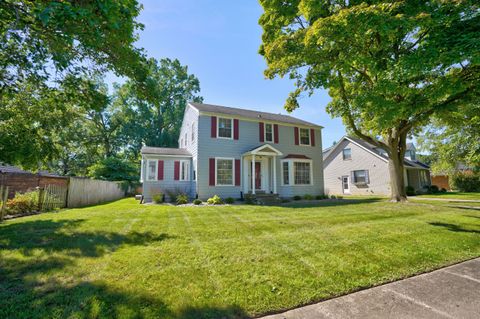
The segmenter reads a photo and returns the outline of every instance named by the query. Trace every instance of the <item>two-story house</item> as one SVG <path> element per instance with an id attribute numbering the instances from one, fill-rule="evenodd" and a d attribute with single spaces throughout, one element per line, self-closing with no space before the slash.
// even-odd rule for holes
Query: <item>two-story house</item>
<path id="1" fill-rule="evenodd" d="M 142 148 L 141 180 L 143 184 L 143 194 L 146 201 L 151 201 L 152 195 L 159 192 L 166 193 L 170 190 L 179 190 L 194 198 L 206 199 L 216 194 L 223 198 L 227 197 L 240 198 L 246 194 L 277 194 L 281 197 L 289 197 L 308 194 L 314 195 L 323 194 L 324 190 L 323 176 L 321 126 L 298 119 L 291 116 L 236 108 L 196 103 L 187 103 L 179 138 L 179 148 L 168 148 L 146 147 Z"/>
<path id="2" fill-rule="evenodd" d="M 325 191 L 327 194 L 380 195 L 389 195 L 391 190 L 388 160 L 388 155 L 385 150 L 376 147 L 358 138 L 348 136 L 344 136 L 337 144 L 323 151 L 323 159 L 325 182 Z M 404 161 L 404 178 L 406 186 L 411 186 L 416 190 L 422 190 L 424 186 L 431 185 L 429 166 L 417 160 L 415 147 L 412 143 L 408 143 Z"/>

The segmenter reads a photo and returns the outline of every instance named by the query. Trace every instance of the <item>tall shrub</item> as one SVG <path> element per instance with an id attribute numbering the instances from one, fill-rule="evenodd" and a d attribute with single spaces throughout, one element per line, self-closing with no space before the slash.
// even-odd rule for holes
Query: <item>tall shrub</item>
<path id="1" fill-rule="evenodd" d="M 480 192 L 480 173 L 458 173 L 454 175 L 453 175 L 451 179 L 451 185 L 452 189 L 453 189 L 464 192 Z"/>

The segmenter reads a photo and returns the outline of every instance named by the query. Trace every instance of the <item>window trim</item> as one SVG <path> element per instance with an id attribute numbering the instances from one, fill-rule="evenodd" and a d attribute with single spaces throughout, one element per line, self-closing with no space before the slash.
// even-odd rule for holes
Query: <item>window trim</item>
<path id="1" fill-rule="evenodd" d="M 217 117 L 217 138 L 222 139 L 233 140 L 234 136 L 234 127 L 233 118 L 225 117 Z M 219 135 L 220 123 L 220 119 L 229 120 L 230 120 L 231 126 L 231 137 L 222 137 Z"/>
<path id="2" fill-rule="evenodd" d="M 151 159 L 147 159 L 146 176 L 146 181 L 158 181 L 158 160 Z M 150 179 L 149 176 L 150 161 L 155 163 L 155 175 L 154 179 Z"/>
<path id="3" fill-rule="evenodd" d="M 357 170 L 353 170 L 353 184 L 356 185 L 368 185 L 367 180 L 367 169 L 359 169 Z M 357 182 L 356 179 L 355 172 L 361 172 L 359 171 L 364 172 L 364 177 L 365 181 L 363 182 Z"/>
<path id="4" fill-rule="evenodd" d="M 292 158 L 294 159 L 285 159 L 281 160 L 282 170 L 281 182 L 281 186 L 289 187 L 302 186 L 310 186 L 314 185 L 313 177 L 314 179 L 313 170 L 313 160 L 309 159 L 296 159 Z M 303 162 L 310 163 L 310 183 L 308 184 L 296 184 L 295 181 L 295 167 L 294 163 L 297 162 Z M 289 174 L 289 184 L 284 184 L 283 173 L 283 168 L 284 162 L 290 163 L 288 164 Z"/>
<path id="5" fill-rule="evenodd" d="M 352 160 L 352 153 L 351 148 L 345 148 L 343 149 L 342 150 L 342 157 L 344 161 Z M 345 158 L 345 150 L 350 150 L 350 156 L 349 158 Z"/>
<path id="6" fill-rule="evenodd" d="M 298 135 L 299 143 L 300 146 L 311 146 L 312 139 L 311 138 L 311 130 L 309 128 L 305 128 L 299 127 L 299 131 Z M 302 139 L 301 134 L 302 130 L 307 130 L 308 133 L 309 143 L 307 144 L 302 143 Z"/>
<path id="7" fill-rule="evenodd" d="M 268 142 L 273 143 L 274 139 L 274 124 L 270 123 L 264 123 L 264 142 Z M 268 140 L 267 137 L 267 125 L 270 125 L 271 127 L 271 140 Z"/>
<path id="8" fill-rule="evenodd" d="M 179 181 L 189 181 L 191 180 L 190 171 L 190 160 L 180 160 L 179 177 Z M 186 163 L 187 165 L 187 174 L 185 176 L 187 177 L 184 179 L 182 179 L 183 165 L 183 163 Z"/>
<path id="9" fill-rule="evenodd" d="M 235 160 L 234 158 L 222 157 L 215 157 L 215 186 L 222 187 L 228 187 L 235 186 Z M 232 184 L 218 184 L 217 174 L 218 172 L 218 160 L 230 160 L 232 163 Z"/>

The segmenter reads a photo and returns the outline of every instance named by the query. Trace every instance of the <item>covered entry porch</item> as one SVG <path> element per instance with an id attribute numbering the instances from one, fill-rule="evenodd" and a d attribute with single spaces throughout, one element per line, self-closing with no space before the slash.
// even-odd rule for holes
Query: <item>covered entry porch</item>
<path id="1" fill-rule="evenodd" d="M 270 144 L 265 144 L 247 152 L 242 155 L 243 189 L 244 194 L 259 194 L 264 193 L 273 194 L 277 194 L 277 157 L 284 155 Z"/>

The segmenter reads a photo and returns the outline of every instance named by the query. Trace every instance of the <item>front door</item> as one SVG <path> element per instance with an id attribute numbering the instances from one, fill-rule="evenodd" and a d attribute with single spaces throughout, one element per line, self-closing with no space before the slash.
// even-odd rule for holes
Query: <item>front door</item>
<path id="1" fill-rule="evenodd" d="M 261 162 L 255 162 L 255 189 L 261 189 Z"/>
<path id="2" fill-rule="evenodd" d="M 343 176 L 342 179 L 342 185 L 343 193 L 346 194 L 350 194 L 350 181 L 349 183 L 350 177 L 348 176 Z"/>

